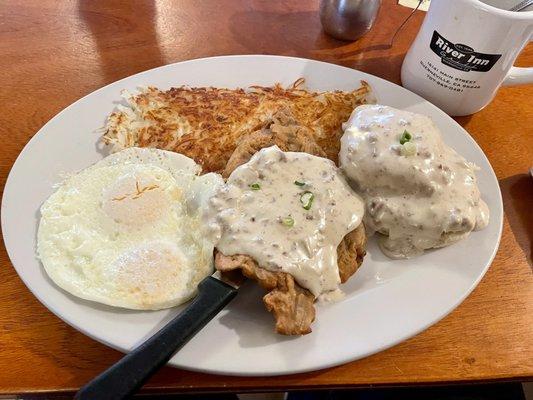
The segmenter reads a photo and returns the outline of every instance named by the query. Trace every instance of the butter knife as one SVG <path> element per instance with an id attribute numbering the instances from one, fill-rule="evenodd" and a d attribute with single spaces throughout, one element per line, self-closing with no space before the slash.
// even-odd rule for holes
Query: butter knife
<path id="1" fill-rule="evenodd" d="M 147 379 L 161 367 L 199 331 L 236 296 L 238 288 L 222 281 L 218 272 L 202 280 L 198 286 L 198 294 L 187 307 L 159 331 L 120 360 L 81 388 L 74 397 L 79 400 L 110 400 L 114 400 L 126 398 L 143 385 Z"/>

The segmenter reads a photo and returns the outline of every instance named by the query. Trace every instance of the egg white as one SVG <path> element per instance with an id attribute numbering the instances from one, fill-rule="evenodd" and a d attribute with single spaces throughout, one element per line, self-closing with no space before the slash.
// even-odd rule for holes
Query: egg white
<path id="1" fill-rule="evenodd" d="M 194 161 L 180 154 L 154 149 L 130 148 L 114 154 L 65 180 L 57 190 L 41 207 L 37 252 L 48 275 L 60 287 L 78 297 L 110 305 L 133 309 L 160 309 L 174 306 L 189 300 L 196 292 L 197 283 L 213 271 L 213 243 L 205 233 L 202 222 L 208 199 L 223 182 L 218 174 L 197 175 L 201 169 Z"/>

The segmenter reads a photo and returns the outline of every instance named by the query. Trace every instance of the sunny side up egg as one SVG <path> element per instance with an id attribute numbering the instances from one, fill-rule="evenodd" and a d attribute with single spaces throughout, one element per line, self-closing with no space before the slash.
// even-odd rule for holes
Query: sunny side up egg
<path id="1" fill-rule="evenodd" d="M 66 179 L 42 206 L 38 235 L 37 253 L 49 277 L 60 287 L 78 297 L 110 305 L 133 309 L 160 309 L 175 306 L 188 300 L 195 294 L 198 283 L 213 271 L 213 244 L 203 230 L 202 218 L 210 197 L 223 182 L 219 174 L 199 175 L 201 168 L 191 159 L 180 154 L 156 149 L 130 148 L 109 156 L 90 167 Z"/>

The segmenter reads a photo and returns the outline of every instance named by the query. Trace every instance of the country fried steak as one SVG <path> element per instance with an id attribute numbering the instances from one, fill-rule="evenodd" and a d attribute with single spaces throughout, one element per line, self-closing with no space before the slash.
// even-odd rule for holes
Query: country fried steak
<path id="1" fill-rule="evenodd" d="M 242 137 L 237 147 L 231 155 L 222 173 L 223 177 L 227 178 L 235 168 L 247 162 L 258 151 L 263 148 L 276 145 L 283 151 L 297 151 L 304 152 L 322 157 L 327 157 L 325 151 L 313 140 L 313 130 L 299 124 L 288 109 L 282 108 L 272 116 L 269 120 L 265 121 L 261 128 Z"/>
<path id="2" fill-rule="evenodd" d="M 215 261 L 215 267 L 229 280 L 235 279 L 235 272 L 238 271 L 246 277 L 255 280 L 268 292 L 263 298 L 267 310 L 273 313 L 276 321 L 276 331 L 281 334 L 290 335 L 306 334 L 311 332 L 311 324 L 314 320 L 315 316 L 314 302 L 315 298 L 308 290 L 299 286 L 291 275 L 280 271 L 273 272 L 260 267 L 254 259 L 246 255 L 233 255 L 227 256 L 216 250 Z M 258 130 L 245 135 L 231 155 L 223 172 L 224 177 L 229 176 L 234 169 L 250 160 L 253 154 L 262 148 L 277 145 L 282 151 L 295 151 L 306 152 L 317 156 L 324 157 L 326 153 L 313 139 L 313 132 L 310 128 L 300 125 L 288 109 L 281 109 L 276 113 Z M 346 282 L 356 271 L 365 256 L 366 238 L 362 222 L 356 229 L 347 234 L 337 248 L 339 274 L 342 283 Z"/>
<path id="3" fill-rule="evenodd" d="M 216 268 L 223 274 L 224 278 L 232 281 L 236 278 L 230 273 L 238 271 L 247 278 L 255 280 L 268 292 L 263 299 L 267 310 L 273 313 L 276 320 L 276 332 L 283 334 L 290 335 L 311 333 L 310 325 L 315 320 L 314 296 L 306 289 L 300 287 L 289 274 L 281 272 L 273 272 L 260 267 L 250 256 L 241 255 L 226 256 L 217 251 L 215 257 Z"/>

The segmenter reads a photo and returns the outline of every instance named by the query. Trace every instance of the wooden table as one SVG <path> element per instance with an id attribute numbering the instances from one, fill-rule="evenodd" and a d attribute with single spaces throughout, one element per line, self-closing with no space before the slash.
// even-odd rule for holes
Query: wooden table
<path id="1" fill-rule="evenodd" d="M 394 0 L 385 0 L 373 31 L 355 43 L 340 42 L 322 34 L 317 12 L 317 1 L 184 0 L 180 1 L 99 1 L 13 0 L 1 2 L 0 11 L 0 139 L 0 185 L 2 189 L 12 164 L 26 143 L 44 123 L 69 104 L 96 89 L 123 77 L 161 65 L 194 58 L 228 54 L 280 54 L 318 59 L 359 69 L 398 83 L 401 62 L 425 15 L 418 11 L 390 49 L 387 45 L 394 31 L 411 10 L 396 5 Z M 508 380 L 518 380 L 533 377 L 533 278 L 531 268 L 531 243 L 533 235 L 533 180 L 526 174 L 533 163 L 533 86 L 501 89 L 493 102 L 484 110 L 470 117 L 458 118 L 487 154 L 498 176 L 504 199 L 505 217 L 502 241 L 496 258 L 485 277 L 468 299 L 445 319 L 421 334 L 393 348 L 362 360 L 326 370 L 292 376 L 265 378 L 214 376 L 165 368 L 150 381 L 145 392 L 277 390 L 303 388 L 344 387 Z M 0 249 L 0 394 L 56 391 L 71 392 L 119 358 L 122 354 L 94 341 L 66 325 L 37 301 L 17 276 L 2 245 Z M 533 48 L 530 44 L 519 58 L 518 65 L 533 65 Z"/>

